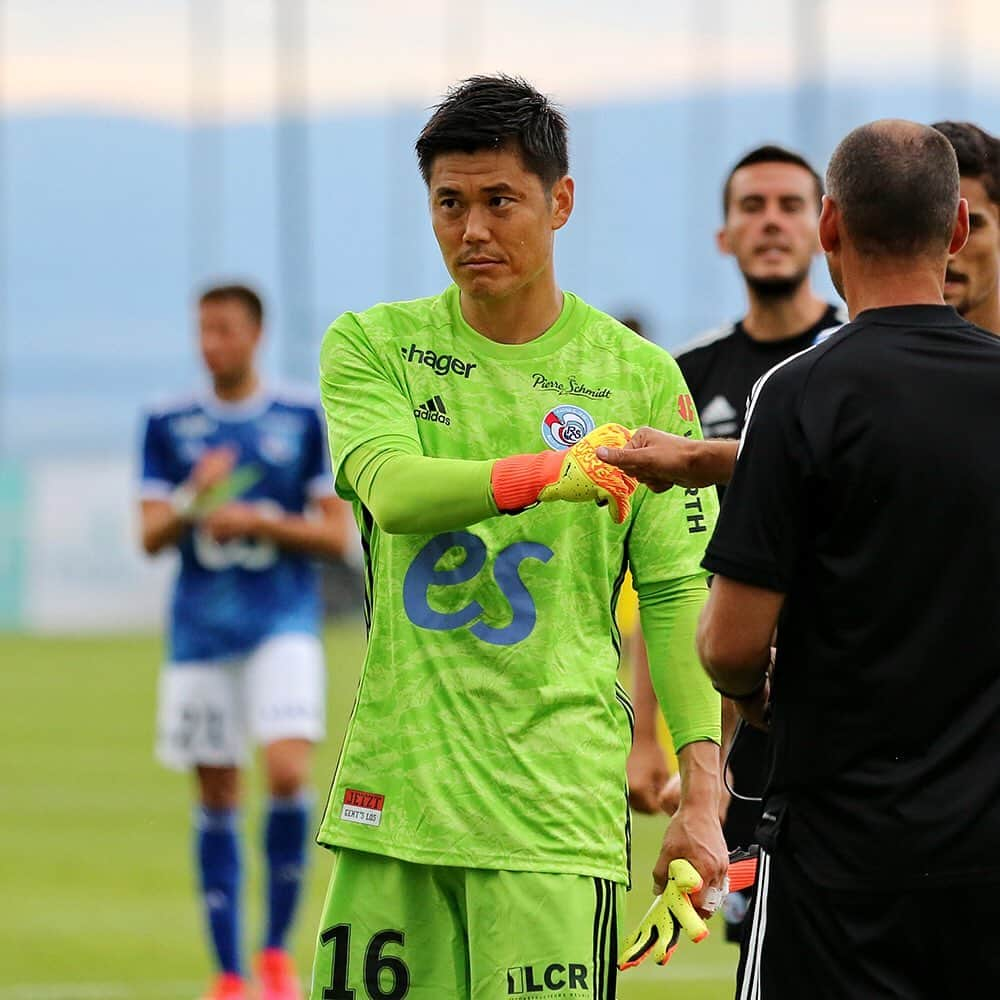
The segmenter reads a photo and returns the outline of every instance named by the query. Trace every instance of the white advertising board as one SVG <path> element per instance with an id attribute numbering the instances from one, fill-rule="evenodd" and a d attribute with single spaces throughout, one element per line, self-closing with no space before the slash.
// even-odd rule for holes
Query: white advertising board
<path id="1" fill-rule="evenodd" d="M 175 556 L 169 555 L 148 559 L 139 546 L 137 486 L 134 465 L 124 458 L 36 461 L 30 467 L 24 516 L 25 548 L 23 624 L 33 631 L 112 631 L 157 627 L 163 620 Z"/>

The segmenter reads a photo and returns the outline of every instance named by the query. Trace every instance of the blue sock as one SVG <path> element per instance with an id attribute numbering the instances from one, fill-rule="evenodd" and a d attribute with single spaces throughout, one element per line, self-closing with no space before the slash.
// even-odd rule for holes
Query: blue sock
<path id="1" fill-rule="evenodd" d="M 265 830 L 265 848 L 268 866 L 268 917 L 265 948 L 283 948 L 300 893 L 306 856 L 310 796 L 304 792 L 285 798 L 272 798 L 269 804 Z"/>
<path id="2" fill-rule="evenodd" d="M 224 972 L 240 974 L 240 898 L 241 866 L 238 827 L 238 810 L 214 809 L 202 806 L 196 810 L 196 849 L 203 905 L 210 934 L 220 969 Z"/>

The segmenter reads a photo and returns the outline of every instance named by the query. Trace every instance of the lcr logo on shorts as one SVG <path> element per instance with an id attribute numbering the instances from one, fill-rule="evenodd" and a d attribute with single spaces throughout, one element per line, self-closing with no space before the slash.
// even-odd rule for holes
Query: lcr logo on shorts
<path id="1" fill-rule="evenodd" d="M 563 404 L 550 409 L 543 419 L 541 429 L 543 439 L 550 448 L 557 451 L 569 449 L 596 427 L 595 419 L 585 410 L 572 404 Z"/>
<path id="2" fill-rule="evenodd" d="M 509 968 L 507 972 L 507 996 L 571 997 L 576 994 L 585 994 L 589 993 L 588 980 L 588 969 L 586 965 L 570 963 L 553 963 L 546 966 L 537 965 Z"/>

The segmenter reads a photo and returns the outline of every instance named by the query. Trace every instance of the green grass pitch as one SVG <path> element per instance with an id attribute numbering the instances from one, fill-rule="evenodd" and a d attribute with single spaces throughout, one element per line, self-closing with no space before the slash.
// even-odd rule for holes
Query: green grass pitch
<path id="1" fill-rule="evenodd" d="M 0 712 L 0 864 L 3 904 L 0 908 L 0 1000 L 193 1000 L 209 976 L 190 862 L 191 779 L 159 768 L 152 759 L 154 701 L 160 644 L 155 636 L 44 639 L 0 634 L 4 681 Z M 736 948 L 723 942 L 721 918 L 716 917 L 709 940 L 697 946 L 683 941 L 667 969 L 645 964 L 621 977 L 620 1000 L 721 1000 L 732 996 Z M 318 755 L 315 782 L 318 800 L 325 795 L 355 691 L 364 643 L 361 627 L 350 622 L 327 630 L 330 736 Z M 308 974 L 313 939 L 330 863 L 326 851 L 313 850 L 307 890 L 293 944 L 302 972 Z M 649 877 L 664 822 L 638 817 L 634 833 L 635 888 L 629 896 L 629 924 L 649 905 Z M 260 914 L 259 851 L 247 851 L 246 933 L 248 944 L 258 937 Z M 259 843 L 259 774 L 251 773 L 244 822 L 249 842 Z"/>

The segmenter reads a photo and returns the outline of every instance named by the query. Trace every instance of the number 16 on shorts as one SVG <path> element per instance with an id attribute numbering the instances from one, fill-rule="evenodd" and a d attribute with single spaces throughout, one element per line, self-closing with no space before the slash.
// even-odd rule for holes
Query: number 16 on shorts
<path id="1" fill-rule="evenodd" d="M 389 946 L 401 946 L 406 942 L 402 931 L 386 929 L 375 933 L 366 944 L 360 976 L 364 991 L 361 995 L 372 1000 L 402 1000 L 410 990 L 410 971 L 400 956 L 383 951 Z M 330 960 L 330 981 L 317 996 L 323 1000 L 359 1000 L 357 991 L 349 986 L 352 974 L 357 975 L 350 967 L 351 924 L 340 924 L 323 930 L 320 935 L 321 950 L 332 949 Z M 313 999 L 316 1000 L 319 983 L 314 983 Z M 317 973 L 321 963 L 317 958 Z"/>

